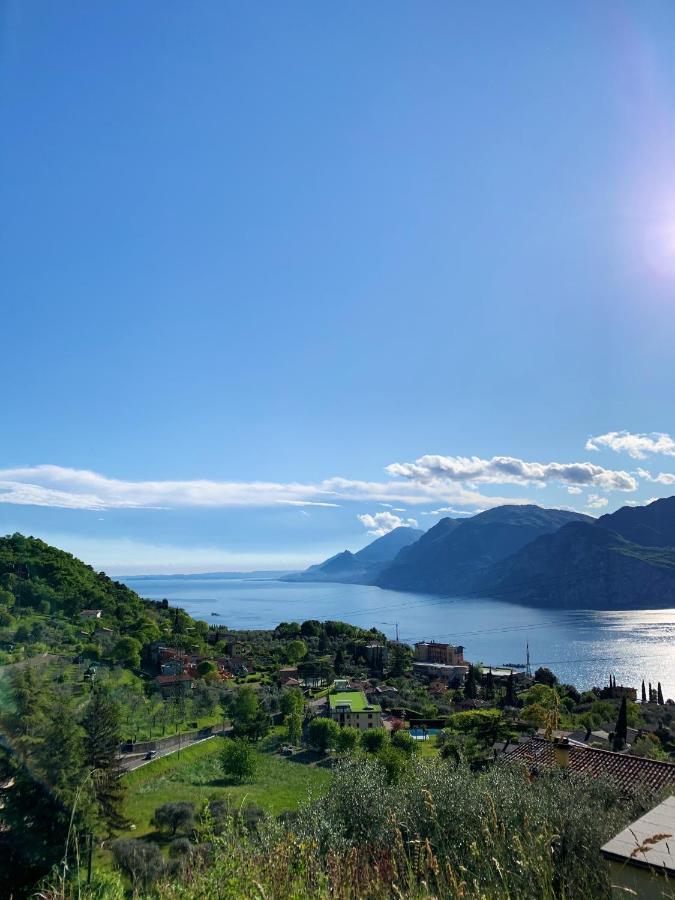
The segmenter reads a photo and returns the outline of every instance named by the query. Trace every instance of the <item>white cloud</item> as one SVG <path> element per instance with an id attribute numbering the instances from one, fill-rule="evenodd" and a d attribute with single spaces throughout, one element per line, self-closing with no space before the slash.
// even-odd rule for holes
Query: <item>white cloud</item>
<path id="1" fill-rule="evenodd" d="M 462 506 L 496 506 L 514 500 L 500 497 L 487 497 L 475 490 L 468 490 L 460 484 L 437 483 L 419 483 L 408 480 L 373 482 L 334 477 L 317 483 L 237 482 L 204 480 L 184 481 L 127 481 L 113 478 L 91 471 L 51 465 L 0 469 L 0 503 L 74 509 L 100 510 L 122 508 L 182 508 L 269 507 L 286 505 L 305 507 L 332 507 L 340 505 L 339 501 L 370 501 L 390 504 L 389 508 L 404 511 L 398 504 L 453 503 Z"/>
<path id="2" fill-rule="evenodd" d="M 590 438 L 585 445 L 587 450 L 593 450 L 610 449 L 615 452 L 625 452 L 634 459 L 645 459 L 648 453 L 675 456 L 675 440 L 666 433 L 653 432 L 649 434 L 638 434 L 625 431 L 615 431 Z"/>
<path id="3" fill-rule="evenodd" d="M 647 470 L 641 468 L 636 471 L 639 477 L 646 481 L 653 483 L 658 483 L 666 485 L 671 485 L 675 484 L 675 474 L 662 472 L 655 476 Z"/>
<path id="4" fill-rule="evenodd" d="M 578 495 L 582 493 L 583 493 L 582 488 L 581 488 L 577 486 L 568 486 L 567 488 L 567 492 L 572 495 Z"/>
<path id="5" fill-rule="evenodd" d="M 404 477 L 417 484 L 424 485 L 453 482 L 491 483 L 496 484 L 544 485 L 555 482 L 576 486 L 593 487 L 609 490 L 634 491 L 637 487 L 637 480 L 628 472 L 607 469 L 589 462 L 575 463 L 549 463 L 527 462 L 517 458 L 501 456 L 484 459 L 477 457 L 452 457 L 426 454 L 412 463 L 392 463 L 385 470 L 391 475 Z"/>
<path id="6" fill-rule="evenodd" d="M 390 512 L 378 512 L 373 515 L 369 514 L 359 514 L 358 518 L 371 535 L 382 536 L 399 527 L 409 527 L 418 528 L 418 522 L 413 518 L 408 518 L 404 519 Z"/>
<path id="7" fill-rule="evenodd" d="M 587 499 L 586 508 L 597 509 L 602 508 L 608 505 L 608 499 L 597 494 L 589 494 Z"/>

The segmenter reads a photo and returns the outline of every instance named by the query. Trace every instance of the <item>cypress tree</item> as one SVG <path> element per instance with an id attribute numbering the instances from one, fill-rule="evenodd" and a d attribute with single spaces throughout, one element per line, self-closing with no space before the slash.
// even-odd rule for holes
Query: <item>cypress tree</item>
<path id="1" fill-rule="evenodd" d="M 493 674 L 490 668 L 486 677 L 485 688 L 485 693 L 486 699 L 492 699 L 494 696 L 494 679 Z"/>
<path id="2" fill-rule="evenodd" d="M 662 689 L 661 684 L 662 683 L 658 682 L 657 689 L 657 702 L 660 706 L 664 704 Z"/>
<path id="3" fill-rule="evenodd" d="M 516 700 L 514 683 L 513 672 L 511 672 L 508 679 L 507 684 L 505 697 L 504 701 L 504 705 L 514 707 L 516 704 Z"/>
<path id="4" fill-rule="evenodd" d="M 646 691 L 645 682 L 643 678 L 642 683 L 641 695 L 642 697 L 642 703 L 646 703 L 647 699 L 646 695 Z"/>
<path id="5" fill-rule="evenodd" d="M 93 792 L 99 815 L 110 832 L 124 827 L 126 823 L 122 810 L 124 799 L 124 790 L 117 761 L 117 754 L 121 738 L 120 732 L 119 711 L 117 705 L 101 687 L 95 687 L 84 717 L 85 741 L 84 755 L 87 768 L 93 772 Z"/>
<path id="6" fill-rule="evenodd" d="M 469 666 L 469 672 L 468 672 L 464 690 L 466 698 L 473 699 L 477 697 L 477 686 L 475 670 L 473 666 Z"/>
<path id="7" fill-rule="evenodd" d="M 620 750 L 625 746 L 627 738 L 627 729 L 628 725 L 627 720 L 627 703 L 625 695 L 622 699 L 615 729 L 613 745 L 613 750 Z"/>
<path id="8" fill-rule="evenodd" d="M 654 701 L 654 692 L 652 688 L 651 682 L 649 682 L 648 687 L 648 691 L 649 701 L 650 703 Z"/>

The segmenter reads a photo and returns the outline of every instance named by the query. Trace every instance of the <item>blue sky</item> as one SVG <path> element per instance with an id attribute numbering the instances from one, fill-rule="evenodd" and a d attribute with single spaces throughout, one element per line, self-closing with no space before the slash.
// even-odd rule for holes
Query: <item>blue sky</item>
<path id="1" fill-rule="evenodd" d="M 2 427 L 0 431 L 0 534 L 18 530 L 45 537 L 114 572 L 297 567 L 345 547 L 355 549 L 398 522 L 428 527 L 444 513 L 465 514 L 508 500 L 572 507 L 595 514 L 675 492 L 673 431 L 675 286 L 675 8 L 671 2 L 370 3 L 50 2 L 7 0 L 0 7 L 0 218 Z"/>

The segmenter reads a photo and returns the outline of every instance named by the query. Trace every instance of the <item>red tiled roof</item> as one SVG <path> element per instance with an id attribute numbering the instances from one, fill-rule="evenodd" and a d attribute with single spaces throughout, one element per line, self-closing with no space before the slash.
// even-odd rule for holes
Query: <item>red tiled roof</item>
<path id="1" fill-rule="evenodd" d="M 155 680 L 159 685 L 164 685 L 177 682 L 192 681 L 194 680 L 193 677 L 187 674 L 181 674 L 179 675 L 160 675 L 156 676 Z"/>
<path id="2" fill-rule="evenodd" d="M 653 789 L 659 789 L 667 785 L 675 785 L 675 764 L 642 758 L 620 753 L 595 748 L 576 745 L 572 743 L 569 746 L 569 771 L 587 774 L 593 777 L 607 776 L 616 782 L 621 788 L 628 789 L 641 784 Z M 507 755 L 507 760 L 520 761 L 531 767 L 556 768 L 554 744 L 550 741 L 535 736 L 528 741 L 519 745 Z"/>

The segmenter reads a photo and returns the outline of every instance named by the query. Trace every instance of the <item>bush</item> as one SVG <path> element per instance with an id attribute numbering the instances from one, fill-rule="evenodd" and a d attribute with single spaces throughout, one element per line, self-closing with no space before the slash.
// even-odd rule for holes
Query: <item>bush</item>
<path id="1" fill-rule="evenodd" d="M 169 847 L 169 855 L 173 858 L 183 858 L 188 857 L 192 854 L 193 846 L 188 838 L 182 837 L 184 838 L 178 838 L 172 841 Z"/>
<path id="2" fill-rule="evenodd" d="M 392 747 L 405 753 L 410 756 L 417 752 L 419 748 L 418 744 L 408 731 L 399 730 L 391 734 L 391 743 Z"/>
<path id="3" fill-rule="evenodd" d="M 161 830 L 166 830 L 170 831 L 171 835 L 175 835 L 178 830 L 189 831 L 193 830 L 195 811 L 194 804 L 189 802 L 182 801 L 180 802 L 169 802 L 162 805 L 155 809 L 151 823 Z"/>
<path id="4" fill-rule="evenodd" d="M 360 733 L 358 729 L 346 726 L 341 728 L 336 740 L 336 749 L 341 752 L 346 753 L 353 752 L 360 740 Z"/>
<path id="5" fill-rule="evenodd" d="M 384 728 L 379 728 L 366 731 L 361 735 L 361 744 L 368 753 L 378 753 L 383 749 L 386 743 L 387 733 Z"/>
<path id="6" fill-rule="evenodd" d="M 164 868 L 164 861 L 160 850 L 157 844 L 140 840 L 133 840 L 119 839 L 112 844 L 112 850 L 114 862 L 117 867 L 131 882 L 134 893 L 140 887 L 149 885 L 162 875 Z"/>
<path id="7" fill-rule="evenodd" d="M 334 720 L 326 718 L 319 717 L 312 720 L 309 725 L 308 734 L 310 743 L 318 750 L 324 753 L 338 745 L 340 731 L 340 727 Z"/>
<path id="8" fill-rule="evenodd" d="M 240 738 L 227 740 L 221 753 L 221 764 L 225 776 L 237 782 L 243 782 L 254 778 L 257 768 L 257 760 L 254 748 L 248 741 Z"/>

